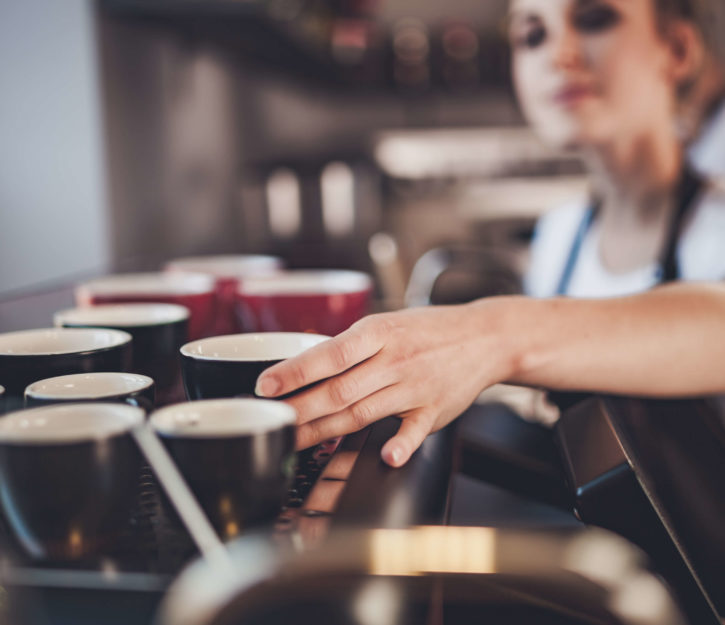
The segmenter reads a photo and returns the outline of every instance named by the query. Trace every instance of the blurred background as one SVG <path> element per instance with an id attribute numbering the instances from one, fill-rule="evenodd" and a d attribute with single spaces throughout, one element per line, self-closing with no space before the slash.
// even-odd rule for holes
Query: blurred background
<path id="1" fill-rule="evenodd" d="M 108 272 L 157 269 L 166 258 L 205 253 L 269 253 L 283 255 L 291 267 L 337 267 L 367 270 L 379 276 L 379 296 L 396 303 L 418 257 L 433 248 L 451 245 L 510 251 L 524 260 L 534 220 L 542 211 L 585 189 L 580 165 L 573 157 L 545 150 L 525 126 L 512 98 L 505 30 L 506 0 L 95 0 L 31 0 L 3 4 L 0 26 L 0 299 Z"/>

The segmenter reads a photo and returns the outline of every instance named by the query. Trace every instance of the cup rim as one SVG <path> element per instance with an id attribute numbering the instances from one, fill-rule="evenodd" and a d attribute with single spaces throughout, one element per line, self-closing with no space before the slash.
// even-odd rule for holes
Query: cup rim
<path id="1" fill-rule="evenodd" d="M 211 275 L 217 278 L 236 278 L 259 275 L 260 271 L 264 275 L 281 269 L 284 264 L 281 257 L 272 255 L 256 254 L 224 254 L 220 255 L 202 255 L 181 257 L 169 260 L 164 266 L 164 270 L 169 272 L 190 273 L 198 273 Z"/>
<path id="2" fill-rule="evenodd" d="M 318 344 L 333 338 L 326 335 L 295 332 L 259 332 L 209 337 L 187 343 L 180 348 L 181 355 L 195 360 L 234 362 L 262 362 L 282 360 L 293 357 Z M 255 354 L 249 355 L 234 354 L 234 349 L 242 347 L 257 348 L 261 350 Z M 277 342 L 280 347 L 272 353 L 262 353 L 262 344 L 266 343 Z M 224 353 L 219 349 L 226 343 L 229 350 Z M 202 349 L 207 349 L 210 353 L 202 353 Z M 299 348 L 299 344 L 303 344 L 303 349 Z M 284 346 L 288 340 L 290 345 Z"/>
<path id="3" fill-rule="evenodd" d="M 100 441 L 125 434 L 144 423 L 145 413 L 141 408 L 119 403 L 90 403 L 66 403 L 15 411 L 4 416 L 0 421 L 0 445 L 38 446 L 59 445 Z M 62 422 L 52 434 L 41 431 L 49 420 Z M 103 411 L 108 415 L 113 416 L 110 421 L 102 422 L 98 417 L 98 411 Z M 81 416 L 82 423 L 73 423 L 73 414 L 77 420 Z M 34 418 L 37 427 L 33 427 Z"/>
<path id="4" fill-rule="evenodd" d="M 296 412 L 293 407 L 281 401 L 253 398 L 220 399 L 197 400 L 170 405 L 153 412 L 149 418 L 150 425 L 157 434 L 170 438 L 194 439 L 227 438 L 245 437 L 266 434 L 296 424 Z M 206 417 L 209 421 L 203 430 L 197 427 L 200 421 Z M 181 415 L 182 422 L 174 422 L 174 415 Z M 216 411 L 216 420 L 208 416 Z"/>
<path id="5" fill-rule="evenodd" d="M 54 324 L 58 327 L 94 327 L 135 328 L 158 326 L 181 322 L 190 318 L 190 312 L 188 308 L 179 304 L 157 303 L 119 303 L 117 304 L 102 304 L 90 306 L 83 306 L 57 311 L 54 315 Z M 123 320 L 126 314 L 128 319 Z"/>
<path id="6" fill-rule="evenodd" d="M 90 372 L 50 377 L 33 382 L 26 387 L 24 393 L 24 397 L 41 400 L 62 400 L 66 401 L 79 400 L 97 400 L 102 401 L 109 398 L 120 397 L 137 393 L 147 390 L 154 385 L 154 380 L 147 376 L 135 373 L 119 372 Z M 122 380 L 137 384 L 133 387 L 125 389 L 117 388 L 110 388 L 105 392 L 98 392 L 94 394 L 80 390 L 75 393 L 70 392 L 66 385 L 76 382 L 80 383 L 87 382 L 91 384 L 97 381 L 101 383 L 112 380 Z M 54 385 L 52 384 L 65 385 L 69 392 L 65 394 L 42 387 Z"/>
<path id="7" fill-rule="evenodd" d="M 181 272 L 146 272 L 140 273 L 114 274 L 84 282 L 76 287 L 75 292 L 76 298 L 80 301 L 85 301 L 95 296 L 134 296 L 143 297 L 164 296 L 171 297 L 213 294 L 215 287 L 214 278 L 204 273 Z"/>
<path id="8" fill-rule="evenodd" d="M 349 270 L 303 269 L 299 270 L 284 270 L 268 275 L 251 277 L 241 282 L 237 289 L 238 296 L 244 297 L 325 296 L 343 295 L 368 292 L 373 289 L 373 281 L 370 275 L 359 271 Z"/>
<path id="9" fill-rule="evenodd" d="M 0 334 L 0 357 L 25 358 L 30 358 L 95 353 L 119 347 L 131 343 L 133 337 L 128 333 L 120 330 L 107 328 L 41 328 L 37 329 L 10 332 Z M 107 336 L 106 344 L 100 345 L 79 345 L 74 347 L 49 349 L 31 351 L 27 348 L 12 347 L 13 343 L 22 343 L 23 339 L 42 338 L 44 334 L 46 339 L 55 336 L 64 336 L 69 339 L 74 338 L 81 340 L 85 337 Z M 10 343 L 11 347 L 3 347 L 3 343 Z"/>

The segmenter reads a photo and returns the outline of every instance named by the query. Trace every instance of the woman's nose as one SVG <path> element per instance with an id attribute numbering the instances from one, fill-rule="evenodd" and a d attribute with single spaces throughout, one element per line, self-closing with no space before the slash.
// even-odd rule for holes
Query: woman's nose
<path id="1" fill-rule="evenodd" d="M 552 65 L 558 69 L 571 69 L 580 66 L 583 60 L 581 42 L 580 38 L 574 28 L 568 26 L 561 29 L 551 41 L 552 48 Z"/>

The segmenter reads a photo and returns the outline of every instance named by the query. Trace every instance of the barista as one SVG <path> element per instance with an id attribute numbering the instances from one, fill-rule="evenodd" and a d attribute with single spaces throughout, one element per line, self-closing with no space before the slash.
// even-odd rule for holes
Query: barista
<path id="1" fill-rule="evenodd" d="M 618 295 L 608 299 L 503 297 L 463 305 L 400 311 L 367 317 L 334 339 L 267 370 L 258 381 L 258 394 L 273 397 L 325 380 L 290 400 L 298 412 L 298 446 L 303 447 L 357 429 L 393 413 L 402 417 L 401 429 L 383 447 L 382 458 L 394 467 L 404 464 L 428 434 L 452 421 L 488 386 L 503 381 L 562 390 L 596 391 L 665 397 L 725 392 L 725 383 L 720 373 L 725 355 L 725 287 L 719 284 L 680 283 L 640 292 L 670 277 L 692 280 L 718 280 L 725 276 L 725 259 L 720 251 L 725 229 L 725 201 L 721 192 L 686 167 L 675 123 L 683 86 L 692 81 L 702 55 L 692 7 L 687 0 L 511 0 L 511 34 L 515 83 L 523 110 L 539 134 L 552 145 L 580 150 L 592 174 L 592 199 L 557 211 L 569 220 L 549 229 L 558 239 L 545 240 L 545 223 L 539 228 L 538 249 L 529 279 L 530 291 L 537 295 L 586 295 L 584 287 L 599 279 L 595 295 Z"/>

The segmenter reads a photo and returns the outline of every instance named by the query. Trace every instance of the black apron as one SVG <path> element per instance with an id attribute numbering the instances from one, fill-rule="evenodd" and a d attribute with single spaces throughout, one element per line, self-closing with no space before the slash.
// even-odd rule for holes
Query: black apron
<path id="1" fill-rule="evenodd" d="M 676 206 L 669 224 L 667 237 L 659 262 L 658 285 L 679 280 L 681 273 L 677 257 L 678 246 L 685 219 L 696 202 L 704 185 L 703 179 L 691 169 L 690 165 L 685 165 L 676 189 Z M 556 291 L 556 296 L 567 296 L 572 277 L 585 239 L 598 211 L 599 203 L 595 201 L 586 212 L 578 228 Z M 547 397 L 562 410 L 575 404 L 587 397 L 588 393 L 550 392 Z"/>

